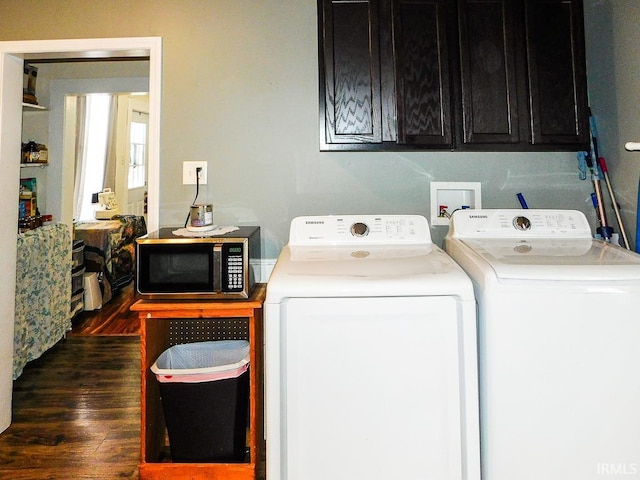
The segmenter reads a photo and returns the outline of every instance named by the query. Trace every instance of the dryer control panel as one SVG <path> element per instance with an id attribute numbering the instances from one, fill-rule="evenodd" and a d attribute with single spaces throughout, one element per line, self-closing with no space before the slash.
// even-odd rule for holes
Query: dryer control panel
<path id="1" fill-rule="evenodd" d="M 342 216 L 305 216 L 295 218 L 291 223 L 289 245 L 341 245 L 364 244 L 374 245 L 413 244 L 432 244 L 428 222 L 425 217 L 417 215 L 344 215 Z"/>
<path id="2" fill-rule="evenodd" d="M 452 216 L 448 236 L 456 238 L 591 238 L 591 228 L 585 216 L 582 212 L 574 210 L 518 209 L 487 209 L 471 210 L 457 210 Z"/>

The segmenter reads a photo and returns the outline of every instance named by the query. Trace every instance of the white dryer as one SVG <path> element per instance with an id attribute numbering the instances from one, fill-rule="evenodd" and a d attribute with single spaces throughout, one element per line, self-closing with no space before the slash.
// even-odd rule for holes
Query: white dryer
<path id="1" fill-rule="evenodd" d="M 291 223 L 289 243 L 282 250 L 268 284 L 265 305 L 265 346 L 267 478 L 278 480 L 390 480 L 448 479 L 479 480 L 479 463 L 475 307 L 471 282 L 461 269 L 438 247 L 432 244 L 427 220 L 422 216 L 390 215 L 296 217 Z"/>
<path id="2" fill-rule="evenodd" d="M 479 376 L 482 474 L 486 480 L 542 479 L 549 480 L 600 480 L 625 475 L 640 475 L 640 255 L 593 238 L 588 222 L 582 212 L 557 210 L 460 210 L 453 214 L 443 247 L 472 278 L 478 305 Z"/>

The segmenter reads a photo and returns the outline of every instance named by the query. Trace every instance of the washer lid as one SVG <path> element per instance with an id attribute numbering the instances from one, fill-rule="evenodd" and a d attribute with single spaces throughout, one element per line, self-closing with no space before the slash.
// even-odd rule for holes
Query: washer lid
<path id="1" fill-rule="evenodd" d="M 595 239 L 514 239 L 510 238 L 498 239 L 469 239 L 458 239 L 487 262 L 493 270 L 498 278 L 507 279 L 600 281 L 605 280 L 640 280 L 640 255 L 617 246 Z"/>
<path id="2" fill-rule="evenodd" d="M 434 245 L 399 246 L 358 244 L 349 246 L 284 246 L 268 283 L 267 303 L 279 302 L 281 298 L 342 297 L 351 296 L 366 297 L 454 295 L 470 301 L 474 299 L 471 281 L 458 265 L 441 249 Z"/>

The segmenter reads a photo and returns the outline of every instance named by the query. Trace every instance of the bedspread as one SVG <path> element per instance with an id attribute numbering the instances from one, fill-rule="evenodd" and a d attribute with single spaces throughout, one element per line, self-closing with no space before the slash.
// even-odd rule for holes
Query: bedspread
<path id="1" fill-rule="evenodd" d="M 14 345 L 13 376 L 14 380 L 20 376 L 26 363 L 39 357 L 61 339 L 72 327 L 70 307 L 71 288 L 72 250 L 71 234 L 68 226 L 63 224 L 53 224 L 18 234 L 17 251 L 15 309 Z"/>
<path id="2" fill-rule="evenodd" d="M 76 224 L 74 239 L 85 241 L 85 267 L 87 272 L 99 272 L 102 287 L 102 305 L 106 304 L 111 298 L 114 291 L 130 283 L 135 275 L 135 239 L 147 233 L 144 217 L 129 215 L 119 215 L 110 220 L 103 220 L 80 223 Z"/>

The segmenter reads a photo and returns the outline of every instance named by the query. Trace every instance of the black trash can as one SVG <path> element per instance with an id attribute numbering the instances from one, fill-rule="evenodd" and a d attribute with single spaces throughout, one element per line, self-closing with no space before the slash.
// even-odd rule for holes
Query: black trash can
<path id="1" fill-rule="evenodd" d="M 242 340 L 218 341 L 200 342 L 176 345 L 163 352 L 151 368 L 159 382 L 162 402 L 169 438 L 172 461 L 177 462 L 245 462 L 246 432 L 248 416 L 249 392 L 249 342 Z"/>

